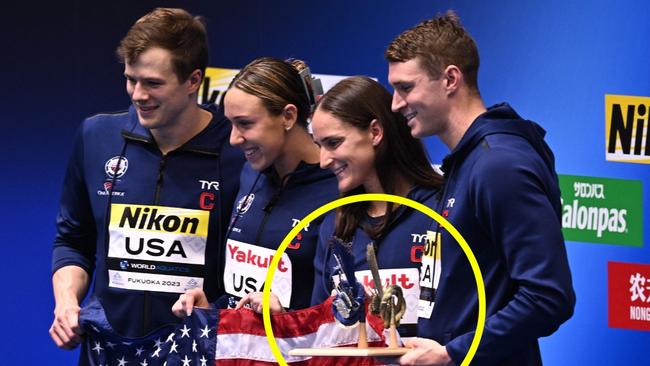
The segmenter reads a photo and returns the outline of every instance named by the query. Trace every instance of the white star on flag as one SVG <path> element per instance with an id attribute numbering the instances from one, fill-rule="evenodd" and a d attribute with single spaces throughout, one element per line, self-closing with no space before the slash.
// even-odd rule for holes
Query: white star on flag
<path id="1" fill-rule="evenodd" d="M 100 342 L 95 342 L 95 346 L 92 350 L 97 352 L 98 356 L 100 353 L 103 349 L 100 345 Z"/>
<path id="2" fill-rule="evenodd" d="M 152 355 L 151 357 L 159 357 L 159 355 L 162 349 L 159 346 Z"/>
<path id="3" fill-rule="evenodd" d="M 176 333 L 171 333 L 168 337 L 166 341 L 166 342 L 170 342 L 172 341 L 175 334 Z"/>
<path id="4" fill-rule="evenodd" d="M 183 362 L 183 366 L 189 366 L 191 361 L 187 356 L 186 354 L 183 360 L 180 360 Z"/>
<path id="5" fill-rule="evenodd" d="M 200 337 L 203 338 L 203 337 L 208 338 L 209 336 L 209 332 L 210 330 L 206 324 L 204 328 L 205 329 L 201 329 L 201 333 Z"/>
<path id="6" fill-rule="evenodd" d="M 181 330 L 182 334 L 181 333 L 181 338 L 186 337 L 191 337 L 189 336 L 189 332 L 191 329 L 190 327 L 189 329 L 185 323 L 183 327 Z"/>

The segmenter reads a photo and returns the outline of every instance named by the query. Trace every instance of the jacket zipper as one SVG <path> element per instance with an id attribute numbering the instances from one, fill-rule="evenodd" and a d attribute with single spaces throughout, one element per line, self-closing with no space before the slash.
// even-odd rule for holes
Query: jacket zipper
<path id="1" fill-rule="evenodd" d="M 266 224 L 275 204 L 280 196 L 283 190 L 281 187 L 279 190 L 275 192 L 271 199 L 263 209 L 265 213 L 257 232 L 255 241 L 255 245 L 259 245 L 260 240 Z"/>
<path id="2" fill-rule="evenodd" d="M 283 192 L 290 178 L 293 173 L 287 175 L 281 179 L 279 188 L 273 195 L 267 204 L 262 209 L 265 213 L 260 226 L 259 227 L 257 232 L 255 241 L 255 245 L 259 245 L 260 239 L 269 216 L 273 208 L 277 202 L 279 198 Z"/>
<path id="3" fill-rule="evenodd" d="M 159 167 L 158 174 L 156 182 L 156 187 L 154 199 L 154 205 L 158 205 L 160 200 L 160 194 L 162 189 L 164 172 L 166 165 L 167 154 L 163 154 L 161 159 L 159 163 Z M 142 334 L 148 334 L 148 327 L 150 320 L 150 311 L 149 311 L 151 304 L 150 291 L 144 291 L 143 298 L 143 330 Z"/>
<path id="4" fill-rule="evenodd" d="M 166 166 L 167 154 L 163 154 L 159 163 L 159 167 L 154 198 L 154 205 L 158 205 L 160 200 L 160 195 L 162 190 L 164 173 Z M 149 310 L 151 305 L 150 291 L 144 291 L 143 296 L 143 309 L 142 334 L 146 334 L 150 331 L 147 326 L 150 321 L 150 314 Z M 121 133 L 122 137 L 126 140 L 125 145 L 130 141 L 142 143 L 157 148 L 155 142 L 149 138 L 143 137 L 127 130 L 122 130 Z M 183 151 L 195 154 L 210 156 L 214 157 L 218 159 L 220 156 L 220 152 L 205 150 L 198 148 L 186 147 L 182 147 L 174 151 Z"/>

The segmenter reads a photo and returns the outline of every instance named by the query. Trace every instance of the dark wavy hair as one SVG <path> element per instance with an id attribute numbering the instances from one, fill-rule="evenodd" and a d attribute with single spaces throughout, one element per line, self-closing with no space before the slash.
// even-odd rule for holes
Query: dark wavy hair
<path id="1" fill-rule="evenodd" d="M 321 110 L 362 131 L 367 131 L 372 121 L 376 119 L 383 129 L 383 138 L 376 148 L 374 166 L 384 193 L 397 194 L 398 177 L 413 185 L 432 188 L 441 188 L 443 178 L 433 170 L 422 142 L 412 136 L 406 120 L 402 114 L 391 111 L 392 96 L 381 84 L 367 77 L 356 76 L 342 80 L 333 87 L 322 97 L 317 105 L 317 110 Z M 367 201 L 361 203 L 343 206 L 337 210 L 335 235 L 344 241 L 351 241 L 355 231 L 365 217 L 368 207 Z M 364 228 L 372 238 L 380 238 L 389 225 L 393 216 L 393 204 L 389 202 L 383 219 L 378 225 Z M 366 192 L 362 185 L 350 191 L 342 193 L 342 197 Z"/>

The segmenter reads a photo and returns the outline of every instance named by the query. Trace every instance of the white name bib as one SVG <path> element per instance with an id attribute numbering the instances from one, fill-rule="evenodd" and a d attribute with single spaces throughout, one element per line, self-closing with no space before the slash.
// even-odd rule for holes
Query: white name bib
<path id="1" fill-rule="evenodd" d="M 109 275 L 109 286 L 133 290 L 141 290 L 165 292 L 182 293 L 191 288 L 203 286 L 203 277 L 210 211 L 158 206 L 112 204 L 109 227 L 109 242 L 107 263 Z"/>
<path id="2" fill-rule="evenodd" d="M 418 317 L 429 319 L 432 313 L 435 301 L 429 298 L 425 298 L 425 294 L 432 296 L 434 295 L 439 283 L 441 271 L 441 252 L 440 237 L 435 231 L 427 231 L 427 238 L 422 258 L 422 265 L 420 273 L 420 286 L 422 290 L 417 307 L 417 313 Z"/>
<path id="3" fill-rule="evenodd" d="M 224 284 L 226 292 L 235 296 L 242 297 L 248 293 L 253 292 L 262 292 L 268 268 L 276 251 L 274 250 L 230 239 L 227 239 L 224 280 Z M 280 302 L 283 307 L 288 308 L 290 304 L 292 288 L 292 264 L 287 254 L 283 253 L 275 272 L 271 288 L 272 292 L 279 297 Z"/>

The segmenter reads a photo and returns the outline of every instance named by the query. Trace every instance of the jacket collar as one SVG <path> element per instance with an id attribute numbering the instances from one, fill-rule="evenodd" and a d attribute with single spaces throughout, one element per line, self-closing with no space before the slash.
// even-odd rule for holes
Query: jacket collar
<path id="1" fill-rule="evenodd" d="M 224 126 L 229 127 L 229 122 L 223 114 L 223 110 L 212 104 L 210 105 L 201 105 L 201 108 L 211 113 L 212 118 L 206 128 L 200 132 L 183 145 L 174 151 L 184 151 L 200 153 L 212 155 L 218 155 L 224 143 L 228 143 L 230 128 L 223 128 Z M 128 110 L 129 120 L 127 128 L 122 130 L 121 134 L 127 143 L 131 142 L 142 143 L 157 148 L 157 144 L 154 139 L 149 129 L 142 126 L 139 122 L 135 109 L 132 105 Z"/>

